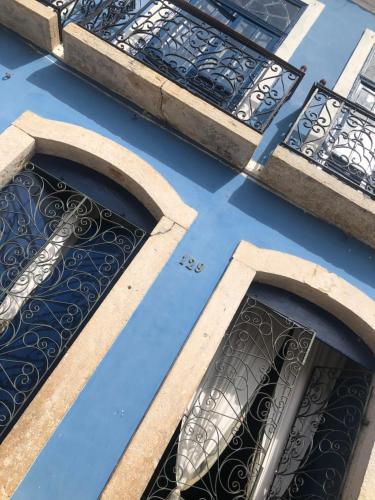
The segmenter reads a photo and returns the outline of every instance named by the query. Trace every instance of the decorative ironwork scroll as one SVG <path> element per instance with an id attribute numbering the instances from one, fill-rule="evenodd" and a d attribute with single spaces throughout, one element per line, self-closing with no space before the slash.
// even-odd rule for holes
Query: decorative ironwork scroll
<path id="1" fill-rule="evenodd" d="M 97 36 L 152 68 L 242 122 L 260 132 L 265 130 L 282 105 L 290 96 L 303 77 L 303 72 L 288 64 L 250 40 L 183 0 L 39 0 L 57 10 L 61 28 L 70 22 L 75 22 Z M 263 14 L 274 19 L 273 8 L 271 3 Z"/>
<path id="2" fill-rule="evenodd" d="M 55 9 L 58 15 L 61 28 L 70 22 L 77 22 L 91 14 L 107 4 L 108 4 L 108 0 L 38 0 L 41 2 Z"/>
<path id="3" fill-rule="evenodd" d="M 316 367 L 292 428 L 288 441 L 277 470 L 268 500 L 288 500 L 308 498 L 314 500 L 336 500 L 340 498 L 348 464 L 353 451 L 369 397 L 371 384 L 371 373 L 365 370 L 347 368 L 343 370 L 321 367 Z"/>
<path id="4" fill-rule="evenodd" d="M 193 398 L 144 495 L 143 499 L 205 499 L 209 500 L 249 498 L 255 488 L 271 443 L 293 390 L 298 375 L 306 357 L 314 335 L 309 331 L 249 297 L 245 297 L 212 362 L 198 390 Z"/>
<path id="5" fill-rule="evenodd" d="M 145 232 L 79 192 L 30 163 L 0 192 L 0 432 L 0 438 L 4 437 L 64 353 L 77 336 L 120 274 L 139 250 L 147 237 Z"/>
<path id="6" fill-rule="evenodd" d="M 96 13 L 81 21 L 79 25 L 145 64 L 254 129 L 263 132 L 283 103 L 287 100 L 302 77 L 303 73 L 212 18 L 191 5 L 180 0 L 167 1 L 163 0 L 151 1 L 137 13 L 129 3 L 114 0 L 101 9 L 100 14 Z"/>
<path id="7" fill-rule="evenodd" d="M 320 85 L 314 85 L 300 115 L 292 128 L 285 141 L 285 145 L 346 182 L 374 197 L 375 193 L 375 115 L 364 108 L 344 98 Z"/>

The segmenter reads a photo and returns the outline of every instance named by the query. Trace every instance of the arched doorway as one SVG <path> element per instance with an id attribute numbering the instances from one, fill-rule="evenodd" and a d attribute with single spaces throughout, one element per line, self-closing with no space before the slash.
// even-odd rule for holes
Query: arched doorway
<path id="1" fill-rule="evenodd" d="M 255 282 L 291 292 L 296 300 L 303 299 L 314 309 L 319 310 L 319 320 L 330 317 L 336 326 L 328 336 L 327 323 L 324 329 L 325 339 L 319 338 L 315 331 L 323 331 L 319 324 L 311 322 L 311 316 L 298 314 L 296 320 L 286 318 L 287 311 L 272 312 L 274 322 L 284 325 L 284 340 L 291 329 L 301 336 L 302 342 L 294 343 L 300 347 L 289 361 L 296 369 L 291 372 L 297 385 L 288 384 L 292 394 L 298 389 L 304 395 L 308 389 L 307 381 L 313 376 L 303 368 L 315 359 L 327 360 L 326 368 L 342 371 L 347 359 L 346 374 L 357 367 L 348 365 L 365 363 L 365 367 L 359 367 L 363 387 L 362 410 L 366 407 L 369 379 L 369 370 L 372 366 L 372 349 L 375 343 L 375 318 L 374 301 L 358 289 L 339 277 L 314 263 L 285 253 L 259 248 L 243 240 L 238 246 L 228 266 L 189 337 L 144 418 L 102 494 L 103 498 L 110 498 L 126 490 L 129 500 L 150 496 L 154 484 L 158 485 L 170 495 L 177 497 L 181 493 L 168 488 L 172 485 L 161 476 L 158 483 L 154 464 L 165 464 L 165 452 L 169 453 L 168 443 L 178 443 L 181 425 L 202 385 L 211 363 L 225 341 L 242 306 L 251 307 L 244 302 Z M 363 474 L 371 452 L 371 424 L 360 432 L 360 452 L 350 465 L 350 480 L 345 483 L 344 496 L 350 488 L 350 495 L 358 495 L 363 479 Z M 280 374 L 280 355 L 262 360 L 271 375 Z M 269 452 L 273 447 L 269 445 L 253 456 L 264 457 L 276 469 L 280 463 L 272 463 L 271 458 L 281 461 L 280 455 Z M 264 310 L 261 314 L 264 318 L 276 304 L 270 302 L 263 305 L 265 298 L 260 296 L 248 299 L 258 302 Z M 295 414 L 287 419 L 289 432 L 299 409 L 300 402 L 291 406 Z M 182 472 L 184 467 L 176 468 L 176 454 L 171 478 L 177 488 L 176 474 Z M 348 358 L 348 350 L 361 345 L 354 360 Z M 239 433 L 246 412 L 242 412 L 239 426 L 233 426 Z M 335 331 L 339 334 L 340 345 L 334 345 Z M 342 367 L 335 367 L 335 357 L 341 360 Z M 293 317 L 301 306 L 294 303 Z M 188 498 L 189 491 L 188 487 L 180 496 Z M 356 467 L 357 457 L 361 457 L 361 468 Z M 318 347 L 326 351 L 319 354 L 313 353 Z M 284 433 L 285 446 L 278 449 L 283 451 L 288 439 Z M 264 484 L 264 479 L 259 476 L 258 484 Z M 137 470 L 137 480 L 134 479 L 133 470 Z M 294 345 L 292 340 L 288 340 L 285 345 Z M 304 371 L 307 376 L 300 378 L 299 374 Z M 294 403 L 296 397 L 285 399 Z M 191 486 L 194 482 L 190 477 L 187 481 Z M 330 384 L 339 378 L 331 377 Z M 346 473 L 348 469 L 348 459 L 345 463 Z M 282 335 L 274 345 L 279 345 Z M 252 470 L 256 470 L 254 458 Z M 274 390 L 281 385 L 276 382 Z M 242 477 L 246 481 L 250 474 Z M 258 442 L 264 442 L 263 436 Z"/>
<path id="2" fill-rule="evenodd" d="M 5 437 L 97 309 L 118 279 L 141 249 L 156 224 L 155 219 L 132 194 L 103 175 L 71 161 L 37 153 L 0 192 L 1 253 L 0 270 L 1 295 L 0 302 L 0 440 Z"/>
<path id="3" fill-rule="evenodd" d="M 196 212 L 184 203 L 169 183 L 148 163 L 128 149 L 100 134 L 73 124 L 45 119 L 28 110 L 0 135 L 0 148 L 3 153 L 0 160 L 0 187 L 4 186 L 22 171 L 25 165 L 33 156 L 38 155 L 38 163 L 48 174 L 58 178 L 95 201 L 99 205 L 109 208 L 114 214 L 118 214 L 146 234 L 146 239 L 142 236 L 140 246 L 136 245 L 137 255 L 128 248 L 126 266 L 96 311 L 91 314 L 82 331 L 61 358 L 38 392 L 33 394 L 32 401 L 2 443 L 0 447 L 0 481 L 3 494 L 10 497 L 26 473 L 128 321 L 196 217 Z M 44 163 L 41 155 L 50 155 L 54 157 L 53 166 L 50 162 Z M 95 184 L 98 179 L 102 187 L 89 192 L 92 179 Z M 75 162 L 81 166 L 77 169 L 72 162 L 69 167 L 66 161 Z M 87 199 L 80 207 L 86 207 Z M 74 176 L 68 175 L 69 168 Z M 78 171 L 82 172 L 82 176 L 77 176 Z M 27 377 L 18 380 L 27 381 Z M 111 189 L 109 180 L 113 181 Z"/>
<path id="4" fill-rule="evenodd" d="M 368 347 L 343 324 L 319 308 L 292 294 L 271 286 L 253 283 L 241 303 L 207 371 L 186 410 L 142 498 L 149 500 L 159 498 L 193 500 L 197 498 L 228 500 L 240 499 L 263 500 L 313 498 L 336 499 L 340 498 L 347 471 L 361 426 L 370 392 L 372 373 L 375 367 L 375 359 Z"/>

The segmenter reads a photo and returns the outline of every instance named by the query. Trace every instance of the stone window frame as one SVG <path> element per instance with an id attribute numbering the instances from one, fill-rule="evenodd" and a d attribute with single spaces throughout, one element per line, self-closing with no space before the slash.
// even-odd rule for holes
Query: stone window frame
<path id="1" fill-rule="evenodd" d="M 333 89 L 337 93 L 344 97 L 348 97 L 351 90 L 365 63 L 372 49 L 375 45 L 375 32 L 367 28 L 363 33 L 361 38 L 342 72 Z"/>
<path id="2" fill-rule="evenodd" d="M 278 49 L 276 50 L 275 55 L 286 61 L 289 61 L 293 54 L 316 21 L 325 8 L 325 4 L 317 0 L 302 0 L 307 6 L 299 18 Z"/>
<path id="3" fill-rule="evenodd" d="M 125 491 L 127 500 L 139 500 L 155 470 L 187 406 L 198 386 L 246 292 L 254 280 L 279 287 L 291 292 L 321 307 L 343 322 L 375 351 L 375 301 L 341 278 L 314 263 L 292 255 L 260 248 L 241 240 L 228 266 L 185 344 L 165 379 L 101 495 L 102 500 L 122 499 Z M 361 431 L 354 459 L 349 469 L 343 500 L 358 498 L 359 491 L 366 488 L 375 474 L 375 446 L 372 455 L 372 466 L 368 468 L 363 482 L 364 470 L 369 461 L 375 428 L 375 401 L 372 397 L 367 415 L 371 423 Z"/>
<path id="4" fill-rule="evenodd" d="M 65 158 L 87 166 L 107 176 L 128 190 L 150 211 L 157 221 L 155 227 L 135 258 L 121 275 L 104 300 L 2 443 L 0 447 L 0 498 L 7 498 L 11 496 L 40 452 L 80 393 L 98 365 L 104 357 L 184 236 L 196 217 L 197 212 L 184 203 L 169 183 L 150 165 L 133 153 L 109 139 L 94 132 L 76 125 L 46 119 L 27 111 L 0 135 L 0 187 L 6 184 L 33 154 L 42 153 Z"/>

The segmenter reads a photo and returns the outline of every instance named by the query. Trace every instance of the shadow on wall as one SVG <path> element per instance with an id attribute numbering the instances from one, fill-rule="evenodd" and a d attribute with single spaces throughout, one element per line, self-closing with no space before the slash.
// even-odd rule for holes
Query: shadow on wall
<path id="1" fill-rule="evenodd" d="M 14 70 L 43 57 L 43 53 L 37 51 L 27 40 L 15 35 L 5 28 L 0 25 L 0 64 L 3 65 L 10 70 Z"/>
<path id="2" fill-rule="evenodd" d="M 245 180 L 242 184 L 231 196 L 228 202 L 250 217 L 255 219 L 265 226 L 273 229 L 285 237 L 337 268 L 341 269 L 349 275 L 375 288 L 375 252 L 369 247 L 346 234 L 333 226 L 321 221 L 313 216 L 306 213 L 268 191 L 251 182 Z M 284 240 L 282 244 L 282 251 L 289 252 Z M 295 254 L 295 250 L 291 249 L 291 253 Z"/>
<path id="3" fill-rule="evenodd" d="M 79 79 L 74 73 L 64 70 L 61 63 L 55 63 L 31 74 L 28 78 L 29 82 L 52 95 L 61 102 L 63 102 L 118 137 L 155 158 L 177 172 L 198 184 L 210 192 L 214 192 L 230 181 L 237 173 L 224 165 L 218 165 L 218 160 L 201 151 L 179 138 L 170 139 L 172 131 L 161 128 L 150 121 L 145 119 L 136 112 L 136 108 L 116 96 L 116 101 L 96 88 Z M 118 106 L 122 106 L 121 113 Z M 200 167 L 204 162 L 204 168 Z"/>

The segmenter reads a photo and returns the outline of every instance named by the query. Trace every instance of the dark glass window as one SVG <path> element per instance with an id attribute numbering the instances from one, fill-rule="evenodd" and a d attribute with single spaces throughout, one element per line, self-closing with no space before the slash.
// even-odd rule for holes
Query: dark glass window
<path id="1" fill-rule="evenodd" d="M 306 5 L 299 0 L 271 0 L 267 1 L 257 0 L 190 0 L 191 5 L 192 4 L 231 28 L 240 33 L 264 48 L 271 51 L 275 51 L 287 35 L 290 30 L 301 15 Z"/>
<path id="2" fill-rule="evenodd" d="M 275 28 L 279 29 L 281 31 L 285 32 L 289 31 L 291 25 L 293 25 L 300 14 L 301 8 L 303 4 L 299 2 L 295 3 L 287 0 L 232 0 L 232 2 L 248 12 L 256 16 Z"/>

